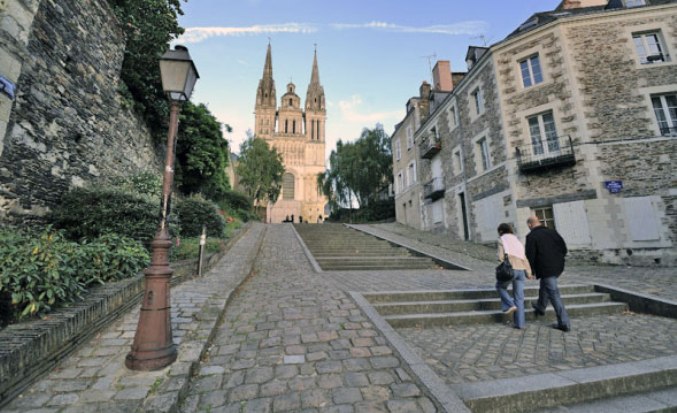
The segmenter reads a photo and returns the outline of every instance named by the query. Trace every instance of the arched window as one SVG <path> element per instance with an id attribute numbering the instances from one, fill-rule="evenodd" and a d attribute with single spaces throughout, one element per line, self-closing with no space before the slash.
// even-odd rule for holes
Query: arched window
<path id="1" fill-rule="evenodd" d="M 294 133 L 295 135 L 296 131 L 296 120 L 293 120 L 292 125 L 292 133 Z"/>
<path id="2" fill-rule="evenodd" d="M 282 190 L 283 200 L 294 200 L 295 192 L 294 194 L 295 184 L 295 179 L 293 174 L 289 173 L 285 173 L 283 176 L 283 186 Z"/>
<path id="3" fill-rule="evenodd" d="M 288 133 L 288 120 L 285 120 L 285 133 Z"/>

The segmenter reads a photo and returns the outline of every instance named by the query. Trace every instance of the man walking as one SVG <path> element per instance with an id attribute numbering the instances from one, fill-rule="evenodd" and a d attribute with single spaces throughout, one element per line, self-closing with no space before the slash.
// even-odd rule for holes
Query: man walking
<path id="1" fill-rule="evenodd" d="M 570 331 L 570 320 L 561 299 L 557 279 L 563 273 L 565 261 L 564 257 L 568 253 L 565 241 L 555 230 L 543 226 L 537 216 L 530 216 L 527 221 L 530 232 L 526 238 L 525 252 L 533 273 L 540 282 L 539 295 L 537 303 L 532 305 L 536 315 L 544 315 L 549 300 L 552 305 L 557 317 L 557 323 L 552 327 L 565 332 Z"/>

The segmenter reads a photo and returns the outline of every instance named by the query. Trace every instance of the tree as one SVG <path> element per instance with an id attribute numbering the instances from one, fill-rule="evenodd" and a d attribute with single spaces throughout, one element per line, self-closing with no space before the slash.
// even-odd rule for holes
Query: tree
<path id="1" fill-rule="evenodd" d="M 223 138 L 220 124 L 204 104 L 195 105 L 190 102 L 186 102 L 181 110 L 179 131 L 176 149 L 176 182 L 178 190 L 185 195 L 201 193 L 206 198 L 219 201 L 224 197 L 230 186 L 226 172 L 226 168 L 228 164 L 228 142 Z M 230 131 L 230 127 L 225 124 L 226 130 Z"/>
<path id="2" fill-rule="evenodd" d="M 271 148 L 265 140 L 256 137 L 248 130 L 248 137 L 241 145 L 239 163 L 237 168 L 237 172 L 240 177 L 240 183 L 245 189 L 247 193 L 254 201 L 254 207 L 258 206 L 262 201 L 276 202 L 281 191 L 282 179 L 284 171 L 283 161 L 282 157 L 275 148 Z"/>
<path id="3" fill-rule="evenodd" d="M 318 183 L 323 192 L 330 200 L 331 207 L 337 207 L 341 205 L 352 205 L 353 195 L 360 207 L 368 207 L 372 201 L 376 200 L 380 190 L 392 183 L 392 161 L 390 140 L 380 124 L 373 129 L 364 129 L 359 139 L 353 143 L 338 142 L 337 147 L 330 155 L 330 168 L 318 177 Z"/>
<path id="4" fill-rule="evenodd" d="M 182 34 L 184 30 L 178 23 L 178 16 L 183 14 L 180 0 L 108 0 L 112 7 L 127 37 L 124 58 L 121 73 L 121 93 L 129 98 L 135 110 L 142 115 L 156 136 L 162 136 L 162 132 L 166 126 L 168 114 L 168 106 L 162 90 L 159 68 L 159 59 L 166 50 L 170 41 Z"/>

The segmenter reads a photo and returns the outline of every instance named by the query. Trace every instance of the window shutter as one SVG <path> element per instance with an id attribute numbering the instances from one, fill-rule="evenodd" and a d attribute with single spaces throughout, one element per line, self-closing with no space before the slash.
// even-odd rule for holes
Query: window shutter
<path id="1" fill-rule="evenodd" d="M 583 200 L 573 202 L 554 204 L 553 209 L 555 223 L 557 230 L 569 246 L 587 246 L 591 245 L 591 238 L 585 205 Z"/>
<path id="2" fill-rule="evenodd" d="M 660 224 L 657 217 L 657 213 L 652 201 L 652 197 L 638 197 L 636 198 L 624 198 L 624 205 L 627 228 L 632 241 L 651 241 L 660 240 Z"/>

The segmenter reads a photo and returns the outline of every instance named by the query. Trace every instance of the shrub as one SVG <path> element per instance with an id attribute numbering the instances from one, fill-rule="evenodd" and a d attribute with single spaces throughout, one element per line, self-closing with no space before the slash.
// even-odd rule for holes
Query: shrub
<path id="1" fill-rule="evenodd" d="M 85 240 L 78 250 L 79 254 L 78 261 L 78 275 L 87 286 L 95 282 L 102 284 L 130 277 L 138 273 L 149 264 L 150 260 L 148 252 L 138 241 L 115 234 L 106 234 L 92 241 Z"/>
<path id="2" fill-rule="evenodd" d="M 153 197 L 160 201 L 162 194 L 162 177 L 159 172 L 151 172 L 148 171 L 129 176 L 117 177 L 112 180 L 112 186 L 117 187 L 125 191 Z"/>
<path id="3" fill-rule="evenodd" d="M 67 240 L 62 233 L 47 228 L 43 233 L 31 236 L 0 230 L 0 299 L 4 299 L 2 319 L 3 324 L 17 316 L 21 318 L 50 310 L 54 305 L 75 300 L 81 297 L 87 285 L 134 276 L 149 262 L 149 255 L 140 244 L 133 240 L 113 235 L 107 235 L 82 245 Z M 7 298 L 12 302 L 8 305 Z"/>
<path id="4" fill-rule="evenodd" d="M 171 260 L 175 261 L 191 259 L 197 259 L 199 256 L 199 237 L 194 237 L 190 238 L 181 238 L 180 244 L 177 246 L 172 248 L 171 253 Z M 205 246 L 205 254 L 209 254 L 217 252 L 222 249 L 224 244 L 223 240 L 215 238 L 207 238 Z"/>
<path id="5" fill-rule="evenodd" d="M 53 211 L 49 219 L 56 228 L 63 229 L 70 240 L 92 239 L 108 233 L 115 233 L 141 242 L 145 245 L 149 245 L 157 230 L 159 222 L 159 202 L 150 197 L 124 191 L 120 189 L 102 187 L 104 188 L 75 188 L 64 195 L 60 203 Z M 170 222 L 176 221 L 170 215 Z"/>
<path id="6" fill-rule="evenodd" d="M 224 238 L 225 219 L 218 213 L 217 206 L 211 202 L 197 196 L 182 200 L 177 206 L 177 211 L 181 225 L 181 235 L 184 237 L 200 237 L 202 230 L 202 226 L 205 225 L 207 229 L 207 233 L 208 237 Z"/>

